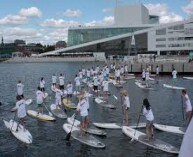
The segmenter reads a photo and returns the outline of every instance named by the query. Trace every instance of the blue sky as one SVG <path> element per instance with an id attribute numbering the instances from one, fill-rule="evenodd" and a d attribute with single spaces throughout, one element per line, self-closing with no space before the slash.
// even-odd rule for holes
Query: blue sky
<path id="1" fill-rule="evenodd" d="M 86 26 L 101 26 L 113 25 L 114 19 L 113 12 L 116 2 L 115 0 L 1 0 L 0 7 L 1 11 L 0 18 L 0 36 L 3 36 L 5 42 L 11 42 L 16 39 L 22 39 L 27 41 L 28 43 L 33 42 L 40 42 L 43 44 L 50 44 L 54 43 L 59 40 L 67 40 L 67 31 L 69 26 L 85 25 Z M 160 23 L 165 23 L 177 21 L 181 20 L 186 19 L 192 15 L 193 11 L 193 1 L 189 0 L 124 0 L 117 0 L 118 6 L 122 5 L 138 3 L 143 3 L 149 10 L 150 14 L 155 14 L 160 16 Z"/>

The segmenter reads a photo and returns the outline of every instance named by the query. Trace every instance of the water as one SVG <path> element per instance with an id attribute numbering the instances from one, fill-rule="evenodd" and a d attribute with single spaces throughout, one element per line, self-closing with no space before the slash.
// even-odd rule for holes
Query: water
<path id="1" fill-rule="evenodd" d="M 0 110 L 0 157 L 7 157 L 11 156 L 18 157 L 26 156 L 28 157 L 51 156 L 49 157 L 56 156 L 87 157 L 93 156 L 91 157 L 126 157 L 130 156 L 135 157 L 143 156 L 150 157 L 173 157 L 174 155 L 148 147 L 138 142 L 129 143 L 130 139 L 123 134 L 121 130 L 105 130 L 107 133 L 107 137 L 97 137 L 101 142 L 105 143 L 106 147 L 105 149 L 96 149 L 82 144 L 71 138 L 70 144 L 65 141 L 66 134 L 62 127 L 65 120 L 59 119 L 55 122 L 41 122 L 28 116 L 27 128 L 31 133 L 33 137 L 33 144 L 27 146 L 16 139 L 4 126 L 2 119 L 8 120 L 14 117 L 14 112 Z M 27 64 L 23 63 L 21 64 L 0 64 L 0 100 L 3 104 L 0 108 L 3 109 L 10 109 L 15 105 L 16 85 L 19 78 L 24 83 L 25 89 L 24 93 L 26 98 L 32 98 L 34 101 L 29 108 L 36 109 L 35 98 L 35 92 L 41 77 L 44 77 L 46 84 L 46 90 L 50 96 L 46 101 L 46 105 L 49 105 L 54 102 L 54 95 L 51 91 L 51 77 L 53 73 L 58 75 L 65 72 L 66 80 L 73 80 L 76 72 L 82 67 L 90 68 L 95 65 L 91 63 L 37 63 Z M 155 120 L 158 123 L 180 126 L 183 125 L 181 105 L 180 91 L 167 89 L 162 87 L 162 83 L 171 83 L 170 77 L 161 77 L 159 83 L 155 85 L 155 90 L 149 91 L 140 89 L 134 84 L 134 80 L 129 80 L 123 87 L 128 90 L 131 101 L 131 108 L 129 112 L 129 116 L 132 122 L 137 122 L 143 99 L 147 97 L 151 104 L 154 112 Z M 112 97 L 109 101 L 117 105 L 117 110 L 112 110 L 98 106 L 93 101 L 91 97 L 90 101 L 90 120 L 93 122 L 122 122 L 122 113 L 120 103 L 118 102 Z M 182 140 L 182 136 L 163 132 L 156 131 L 155 134 L 156 137 L 179 148 Z M 179 77 L 178 82 L 178 86 L 182 86 L 188 89 L 190 98 L 193 93 L 192 81 L 180 79 Z M 110 84 L 110 89 L 118 98 L 120 100 L 119 90 Z M 68 110 L 67 114 L 70 116 L 74 113 Z M 144 117 L 139 120 L 144 122 Z M 77 103 L 77 99 L 73 100 Z M 146 131 L 143 128 L 142 131 Z"/>

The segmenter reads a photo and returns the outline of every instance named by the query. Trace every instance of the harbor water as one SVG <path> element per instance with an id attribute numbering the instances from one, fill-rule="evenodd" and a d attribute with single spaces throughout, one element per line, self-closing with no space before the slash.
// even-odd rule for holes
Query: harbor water
<path id="1" fill-rule="evenodd" d="M 45 88 L 49 95 L 45 102 L 48 108 L 55 100 L 55 95 L 51 90 L 51 77 L 54 72 L 58 77 L 60 73 L 64 73 L 66 84 L 69 80 L 73 82 L 76 73 L 83 67 L 88 68 L 94 67 L 98 63 L 72 63 L 28 63 L 16 64 L 12 63 L 8 64 L 0 64 L 0 101 L 2 104 L 0 107 L 0 157 L 8 157 L 12 156 L 17 157 L 58 157 L 62 156 L 79 157 L 141 157 L 172 157 L 177 155 L 170 154 L 165 152 L 148 147 L 136 141 L 130 143 L 130 138 L 124 135 L 121 130 L 104 130 L 108 133 L 106 137 L 94 136 L 107 146 L 103 149 L 96 149 L 80 143 L 72 138 L 70 143 L 65 141 L 66 134 L 62 127 L 66 120 L 58 119 L 54 122 L 42 122 L 28 116 L 27 119 L 27 128 L 31 133 L 33 137 L 33 143 L 29 145 L 26 145 L 17 140 L 4 125 L 3 119 L 8 120 L 13 119 L 15 113 L 11 113 L 10 109 L 15 106 L 16 86 L 18 80 L 22 81 L 24 85 L 24 94 L 25 98 L 33 98 L 33 103 L 27 108 L 36 109 L 37 107 L 35 97 L 35 93 L 41 77 L 44 77 L 46 84 Z M 148 98 L 154 113 L 156 123 L 177 126 L 183 126 L 181 95 L 181 90 L 173 90 L 164 88 L 163 83 L 171 84 L 172 82 L 171 76 L 159 77 L 159 81 L 153 84 L 154 90 L 143 90 L 135 85 L 135 80 L 129 80 L 123 87 L 128 91 L 131 103 L 131 107 L 129 111 L 129 115 L 130 123 L 136 123 L 139 117 L 139 113 L 141 109 L 143 99 Z M 110 84 L 109 88 L 111 93 L 117 96 L 119 100 L 115 100 L 111 94 L 109 102 L 117 106 L 116 110 L 101 107 L 94 102 L 92 96 L 90 99 L 90 110 L 89 115 L 90 123 L 95 122 L 111 122 L 122 123 L 123 119 L 123 115 L 121 109 L 119 89 Z M 156 129 L 155 133 L 155 137 L 164 141 L 178 148 L 180 148 L 183 136 L 181 135 L 158 131 Z M 192 80 L 185 80 L 180 76 L 177 80 L 176 85 L 187 88 L 192 103 L 193 91 Z M 67 110 L 67 115 L 70 116 L 75 112 L 71 110 Z M 139 121 L 144 123 L 145 119 L 142 116 Z M 73 102 L 77 103 L 77 99 L 73 97 Z M 140 129 L 140 131 L 145 132 L 145 129 Z"/>

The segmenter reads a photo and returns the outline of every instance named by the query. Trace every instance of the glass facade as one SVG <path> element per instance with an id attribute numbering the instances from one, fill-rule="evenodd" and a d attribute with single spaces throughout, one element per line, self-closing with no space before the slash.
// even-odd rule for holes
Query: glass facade
<path id="1" fill-rule="evenodd" d="M 81 28 L 83 29 L 79 28 L 75 29 L 76 28 L 70 29 L 68 31 L 68 46 L 78 45 L 81 44 L 93 41 L 102 39 L 119 35 L 131 32 L 133 32 L 144 29 L 149 28 L 147 27 L 133 27 L 127 28 L 125 27 L 121 28 L 117 28 L 118 27 L 114 28 Z"/>

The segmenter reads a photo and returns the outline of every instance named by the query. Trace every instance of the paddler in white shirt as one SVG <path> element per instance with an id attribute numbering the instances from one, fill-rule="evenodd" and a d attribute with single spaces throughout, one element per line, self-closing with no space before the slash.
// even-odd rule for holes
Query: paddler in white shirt
<path id="1" fill-rule="evenodd" d="M 23 125 L 23 129 L 24 129 L 23 131 L 25 131 L 25 123 L 25 119 L 27 114 L 26 113 L 26 106 L 25 101 L 22 96 L 17 95 L 16 98 L 17 102 L 16 103 L 17 112 L 18 122 L 16 130 L 17 133 L 19 125 L 19 124 Z"/>
<path id="2" fill-rule="evenodd" d="M 17 84 L 17 95 L 22 96 L 20 97 L 24 97 L 23 92 L 24 85 L 20 82 L 22 81 L 20 79 Z"/>

